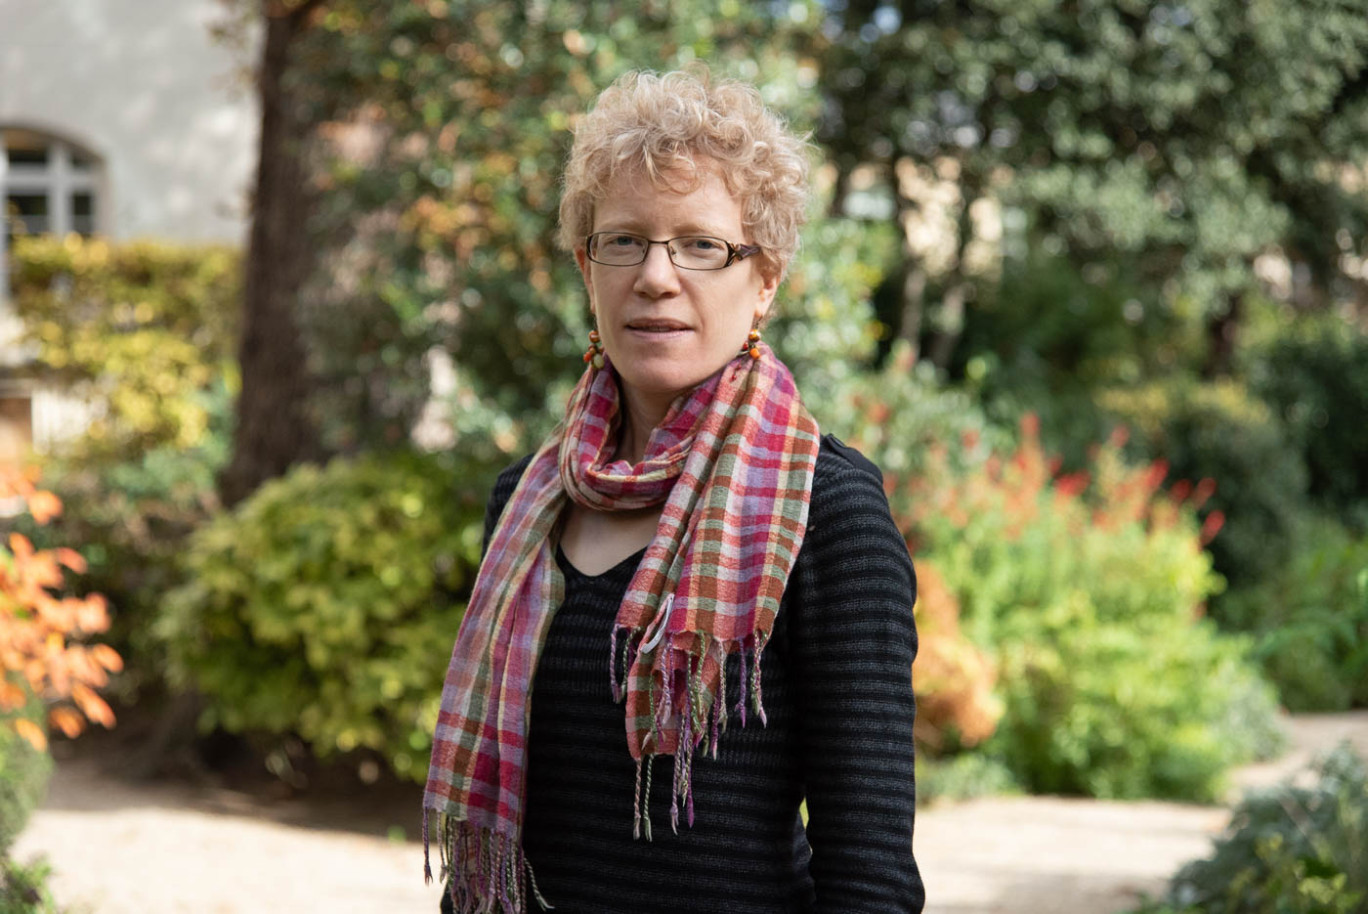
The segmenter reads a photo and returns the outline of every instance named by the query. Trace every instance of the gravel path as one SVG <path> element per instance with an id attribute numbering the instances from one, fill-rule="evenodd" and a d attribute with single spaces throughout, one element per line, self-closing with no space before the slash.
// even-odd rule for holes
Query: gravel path
<path id="1" fill-rule="evenodd" d="M 416 835 L 417 794 L 376 798 L 363 810 L 350 801 L 270 802 L 257 795 L 176 785 L 131 783 L 106 774 L 100 760 L 81 756 L 58 764 L 45 806 L 35 814 L 14 849 L 19 860 L 45 854 L 57 872 L 52 886 L 61 904 L 83 906 L 91 914 L 261 914 L 268 912 L 351 914 L 437 911 L 438 889 L 423 884 L 421 844 L 403 837 Z M 1163 803 L 1115 803 L 1044 797 L 990 799 L 932 808 L 919 813 L 916 843 L 929 895 L 927 914 L 1109 914 L 1131 906 L 1140 892 L 1159 893 L 1166 879 L 1182 862 L 1203 855 L 1228 818 L 1224 809 Z M 1267 785 L 1302 766 L 1314 753 L 1348 738 L 1368 756 L 1368 711 L 1339 715 L 1305 715 L 1288 722 L 1294 749 L 1278 762 L 1241 769 L 1235 778 L 1240 787 Z"/>

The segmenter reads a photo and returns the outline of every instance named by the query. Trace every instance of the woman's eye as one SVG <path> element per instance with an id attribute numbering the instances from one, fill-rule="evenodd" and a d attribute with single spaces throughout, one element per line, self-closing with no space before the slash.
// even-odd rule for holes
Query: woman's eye
<path id="1" fill-rule="evenodd" d="M 602 243 L 608 246 L 627 247 L 639 246 L 640 242 L 637 237 L 630 235 L 607 235 L 602 238 Z"/>
<path id="2" fill-rule="evenodd" d="M 715 239 L 701 237 L 686 240 L 686 247 L 691 250 L 703 253 L 709 253 L 721 249 L 721 243 Z"/>

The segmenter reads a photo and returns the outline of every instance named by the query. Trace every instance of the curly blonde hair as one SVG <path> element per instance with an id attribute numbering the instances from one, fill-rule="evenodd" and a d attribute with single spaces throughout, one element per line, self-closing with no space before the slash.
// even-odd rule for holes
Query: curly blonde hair
<path id="1" fill-rule="evenodd" d="M 600 95 L 595 106 L 578 124 L 566 167 L 560 210 L 559 242 L 567 251 L 581 248 L 593 225 L 594 208 L 614 176 L 625 170 L 643 174 L 657 185 L 686 192 L 699 180 L 698 158 L 714 160 L 729 192 L 739 200 L 748 240 L 762 248 L 761 267 L 765 274 L 782 278 L 797 251 L 808 195 L 808 143 L 791 132 L 781 118 L 766 108 L 756 88 L 736 81 L 713 82 L 705 69 L 697 73 L 676 71 L 661 75 L 636 70 L 623 75 Z"/>

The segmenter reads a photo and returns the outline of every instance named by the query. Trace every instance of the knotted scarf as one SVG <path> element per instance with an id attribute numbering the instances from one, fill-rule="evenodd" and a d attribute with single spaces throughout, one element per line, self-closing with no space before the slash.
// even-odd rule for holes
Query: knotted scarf
<path id="1" fill-rule="evenodd" d="M 692 763 L 696 749 L 715 753 L 728 713 L 724 670 L 727 654 L 739 654 L 741 690 L 735 708 L 744 726 L 747 703 L 764 722 L 759 669 L 787 581 L 804 537 L 819 440 L 817 425 L 800 401 L 791 374 L 768 347 L 760 343 L 760 358 L 741 355 L 674 404 L 649 438 L 641 463 L 613 460 L 622 402 L 612 364 L 588 369 L 572 393 L 566 416 L 530 460 L 493 533 L 456 640 L 444 686 L 424 801 L 425 872 L 428 878 L 429 813 L 438 814 L 442 878 L 449 879 L 456 912 L 526 912 L 523 874 L 537 893 L 521 845 L 531 684 L 540 652 L 565 589 L 554 555 L 555 532 L 567 499 L 594 510 L 614 512 L 663 504 L 659 525 L 619 607 L 610 644 L 610 683 L 615 700 L 625 703 L 626 747 L 638 764 L 634 834 L 650 839 L 650 761 L 658 755 L 674 756 L 672 826 L 677 828 L 681 808 L 693 824 Z"/>

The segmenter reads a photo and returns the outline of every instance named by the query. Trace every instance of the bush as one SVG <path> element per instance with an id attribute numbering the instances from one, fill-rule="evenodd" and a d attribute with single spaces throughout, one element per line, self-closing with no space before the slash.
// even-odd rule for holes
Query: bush
<path id="1" fill-rule="evenodd" d="M 44 722 L 73 737 L 82 731 L 87 718 L 112 726 L 113 714 L 94 690 L 107 684 L 108 674 L 121 668 L 120 656 L 107 646 L 75 643 L 79 637 L 100 632 L 109 625 L 104 605 L 98 595 L 81 599 L 54 595 L 63 588 L 65 570 L 81 571 L 84 565 L 80 554 L 68 548 L 38 550 L 22 535 L 14 533 L 0 549 L 0 864 L 43 794 L 51 768 Z M 62 503 L 50 493 L 37 488 L 32 478 L 13 467 L 0 467 L 0 500 L 22 504 L 36 523 L 42 524 L 61 513 Z"/>
<path id="2" fill-rule="evenodd" d="M 935 565 L 961 604 L 960 624 L 973 643 L 988 650 L 998 668 L 1006 713 L 983 751 L 1006 766 L 1027 790 L 1124 798 L 1152 796 L 1208 801 L 1220 795 L 1224 770 L 1276 744 L 1273 695 L 1245 660 L 1246 644 L 1223 636 L 1200 617 L 1204 600 L 1220 589 L 1189 501 L 1161 490 L 1163 466 L 1128 467 L 1115 440 L 1097 451 L 1087 474 L 1057 475 L 1057 462 L 1045 459 L 1034 424 L 1027 422 L 1020 447 L 1008 457 L 959 458 L 969 469 L 958 468 L 943 448 L 931 453 L 928 473 L 905 488 L 915 511 L 901 519 L 917 544 L 917 556 Z"/>
<path id="3" fill-rule="evenodd" d="M 108 642 L 133 662 L 119 684 L 126 699 L 163 680 L 162 660 L 149 633 L 160 596 L 176 583 L 174 562 L 190 530 L 206 520 L 216 506 L 215 474 L 227 461 L 237 370 L 235 360 L 240 273 L 238 255 L 230 248 L 37 236 L 17 239 L 13 253 L 14 304 L 47 378 L 62 383 L 92 406 L 93 420 L 80 436 L 60 444 L 48 458 L 47 483 L 71 509 L 50 528 L 16 525 L 39 546 L 58 543 L 76 546 L 89 561 L 76 587 L 105 594 L 115 610 Z"/>
<path id="4" fill-rule="evenodd" d="M 109 626 L 105 603 L 99 594 L 82 598 L 54 595 L 63 588 L 66 570 L 81 572 L 86 567 L 80 553 L 68 548 L 39 550 L 22 534 L 11 533 L 6 547 L 0 547 L 0 715 L 5 715 L 7 727 L 41 751 L 47 749 L 47 736 L 32 718 L 31 707 L 35 701 L 46 711 L 46 720 L 72 738 L 82 731 L 87 719 L 112 727 L 115 718 L 106 703 L 94 692 L 108 683 L 108 674 L 122 669 L 121 657 L 106 644 L 82 645 L 78 639 L 104 631 Z M 11 467 L 0 467 L 0 498 L 23 502 L 39 525 L 62 512 L 62 504 L 51 493 L 37 489 L 31 479 Z"/>
<path id="5" fill-rule="evenodd" d="M 1368 576 L 1368 540 L 1356 537 L 1329 517 L 1308 525 L 1291 559 L 1264 584 L 1232 596 L 1233 613 L 1256 635 L 1254 654 L 1278 689 L 1284 706 L 1293 711 L 1338 711 L 1368 704 Z"/>
<path id="6" fill-rule="evenodd" d="M 1213 479 L 1215 488 L 1207 507 L 1224 515 L 1224 528 L 1210 545 L 1216 568 L 1234 588 L 1252 586 L 1277 569 L 1291 552 L 1296 526 L 1308 507 L 1306 470 L 1296 446 L 1266 405 L 1235 382 L 1197 384 L 1179 380 L 1100 395 L 1100 402 L 1135 432 L 1132 450 L 1167 462 L 1170 472 L 1183 480 Z M 1220 622 L 1228 621 L 1219 603 L 1212 610 Z"/>
<path id="7" fill-rule="evenodd" d="M 973 441 L 968 458 L 980 455 L 988 448 L 1010 444 L 1011 432 L 992 425 L 970 395 L 940 382 L 930 362 L 914 362 L 910 348 L 901 343 L 894 346 L 884 369 L 853 377 L 840 392 L 830 416 L 819 416 L 823 430 L 838 434 L 864 453 L 889 476 L 913 478 L 926 472 L 928 455 L 943 449 L 946 442 Z M 961 455 L 957 453 L 949 455 L 952 461 Z M 894 492 L 895 503 L 900 493 Z"/>
<path id="8" fill-rule="evenodd" d="M 64 238 L 41 236 L 15 239 L 12 279 L 14 306 L 49 375 L 68 384 L 93 406 L 92 423 L 72 449 L 90 459 L 135 460 L 156 446 L 193 447 L 204 437 L 211 417 L 202 396 L 233 371 L 239 306 L 239 267 L 236 252 L 224 247 L 183 247 L 144 241 L 118 244 L 70 235 Z"/>
<path id="9" fill-rule="evenodd" d="M 1368 769 L 1346 743 L 1312 766 L 1319 778 L 1312 786 L 1302 787 L 1293 782 L 1251 794 L 1239 804 L 1225 833 L 1217 842 L 1212 857 L 1183 866 L 1171 884 L 1166 901 L 1141 907 L 1144 914 L 1368 914 Z"/>
<path id="10" fill-rule="evenodd" d="M 1284 420 L 1308 468 L 1309 492 L 1325 510 L 1331 511 L 1362 533 L 1368 530 L 1368 426 L 1368 334 L 1337 316 L 1329 315 L 1319 321 L 1304 321 L 1298 326 L 1284 326 L 1251 368 L 1255 388 Z"/>
<path id="11" fill-rule="evenodd" d="M 299 734 L 321 758 L 365 748 L 380 753 L 398 775 L 417 780 L 424 776 L 449 654 L 480 559 L 484 500 L 494 469 L 430 456 L 401 453 L 299 467 L 264 485 L 232 513 L 222 515 L 193 535 L 185 561 L 186 583 L 168 595 L 158 633 L 166 642 L 174 682 L 199 689 L 206 701 L 202 726 L 278 735 Z"/>
<path id="12" fill-rule="evenodd" d="M 916 760 L 916 798 L 919 805 L 944 801 L 957 802 L 985 797 L 1020 794 L 1021 787 L 1007 766 L 998 760 L 979 753 L 966 753 L 943 759 L 930 758 L 921 753 Z"/>
<path id="13" fill-rule="evenodd" d="M 164 645 L 151 634 L 164 594 L 182 582 L 177 558 L 184 552 L 189 535 L 212 517 L 219 505 L 215 485 L 215 474 L 225 465 L 229 449 L 230 399 L 222 388 L 212 398 L 210 431 L 194 448 L 151 447 L 140 459 L 108 463 L 70 459 L 53 461 L 51 487 L 69 509 L 47 527 L 19 526 L 40 546 L 56 543 L 78 543 L 87 561 L 86 571 L 75 580 L 82 591 L 101 592 L 111 604 L 111 627 L 103 639 L 128 660 L 128 666 L 116 684 L 121 698 L 130 702 L 165 685 Z"/>
<path id="14" fill-rule="evenodd" d="M 0 914 L 60 914 L 60 910 L 47 886 L 47 882 L 51 875 L 51 868 L 45 861 L 39 860 L 26 865 L 20 864 L 0 855 Z"/>
<path id="15" fill-rule="evenodd" d="M 24 714 L 32 724 L 41 719 L 41 710 L 34 701 L 23 711 L 0 714 L 0 860 L 6 859 L 10 847 L 24 828 L 32 811 L 44 797 L 51 770 L 51 761 L 47 752 L 39 749 L 18 734 L 13 725 L 16 714 Z"/>

